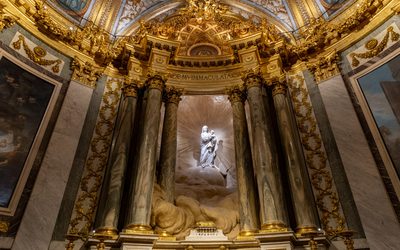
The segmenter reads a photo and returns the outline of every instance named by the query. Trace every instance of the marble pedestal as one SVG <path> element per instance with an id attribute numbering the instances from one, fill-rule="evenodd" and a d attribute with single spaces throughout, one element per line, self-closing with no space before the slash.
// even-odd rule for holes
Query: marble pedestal
<path id="1" fill-rule="evenodd" d="M 153 249 L 153 246 L 159 236 L 158 234 L 134 234 L 120 233 L 118 240 L 120 244 L 120 249 L 123 250 L 149 250 Z"/>
<path id="2" fill-rule="evenodd" d="M 304 237 L 297 238 L 292 230 L 287 232 L 270 233 L 262 234 L 255 234 L 255 238 L 258 240 L 261 250 L 290 250 L 305 249 L 309 249 L 308 243 L 309 239 Z M 330 245 L 330 241 L 327 236 L 323 235 L 315 238 L 314 240 L 318 242 L 318 250 L 328 250 Z"/>

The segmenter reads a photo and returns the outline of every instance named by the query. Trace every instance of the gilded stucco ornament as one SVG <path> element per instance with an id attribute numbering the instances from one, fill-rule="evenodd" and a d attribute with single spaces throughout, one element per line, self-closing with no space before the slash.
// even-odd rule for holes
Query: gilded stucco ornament
<path id="1" fill-rule="evenodd" d="M 19 17 L 14 16 L 6 13 L 5 10 L 5 8 L 8 6 L 2 1 L 0 1 L 0 31 L 2 31 L 4 27 L 8 27 L 8 28 L 14 25 L 17 20 L 19 20 Z"/>
<path id="2" fill-rule="evenodd" d="M 95 66 L 91 63 L 89 62 L 84 62 L 76 56 L 75 55 L 74 59 L 71 64 L 71 68 L 74 70 L 72 75 L 72 79 L 78 81 L 91 87 L 95 86 L 96 79 L 97 80 L 102 77 L 104 70 L 104 68 Z"/>
<path id="3" fill-rule="evenodd" d="M 171 74 L 167 73 L 161 72 L 157 70 L 154 70 L 150 68 L 147 73 L 147 77 L 145 82 L 145 86 L 149 89 L 153 88 L 157 88 L 163 91 L 165 84 Z"/>
<path id="4" fill-rule="evenodd" d="M 243 81 L 246 88 L 247 89 L 253 86 L 257 86 L 261 87 L 265 82 L 263 75 L 259 68 L 254 68 L 256 69 L 249 69 L 241 72 L 241 78 Z"/>
<path id="5" fill-rule="evenodd" d="M 166 86 L 163 93 L 163 101 L 166 103 L 171 102 L 177 104 L 178 106 L 181 99 L 182 94 L 183 96 L 184 89 L 173 86 Z"/>
<path id="6" fill-rule="evenodd" d="M 144 84 L 139 81 L 140 80 L 132 79 L 128 76 L 126 76 L 124 82 L 124 84 L 122 90 L 125 97 L 131 96 L 137 98 L 138 98 L 139 93 L 142 89 Z"/>
<path id="7" fill-rule="evenodd" d="M 367 41 L 365 45 L 366 50 L 367 49 L 371 51 L 369 51 L 364 53 L 351 53 L 350 56 L 352 59 L 352 66 L 355 67 L 359 66 L 360 62 L 356 57 L 358 57 L 364 59 L 372 58 L 379 54 L 380 53 L 386 48 L 389 40 L 389 36 L 391 37 L 391 41 L 394 42 L 399 40 L 399 38 L 400 34 L 399 34 L 394 31 L 392 26 L 387 27 L 387 32 L 386 34 L 378 46 L 378 41 L 374 38 Z"/>
<path id="8" fill-rule="evenodd" d="M 0 232 L 4 232 L 6 233 L 9 229 L 10 222 L 2 221 L 0 221 Z"/>
<path id="9" fill-rule="evenodd" d="M 273 96 L 277 94 L 286 94 L 287 88 L 286 74 L 281 74 L 281 75 L 272 77 L 272 78 L 267 81 L 266 80 L 266 85 L 271 88 L 272 94 Z"/>
<path id="10" fill-rule="evenodd" d="M 315 79 L 317 83 L 335 75 L 340 74 L 340 71 L 337 64 L 339 61 L 339 57 L 335 50 L 332 51 L 327 53 L 328 54 L 322 55 L 317 57 L 316 62 L 312 63 L 308 63 L 307 66 L 308 70 L 315 76 Z"/>
<path id="11" fill-rule="evenodd" d="M 235 102 L 245 102 L 247 97 L 246 90 L 244 84 L 237 84 L 230 87 L 226 87 L 226 94 L 228 95 L 228 99 L 231 103 L 232 104 Z"/>
<path id="12" fill-rule="evenodd" d="M 43 47 L 37 46 L 32 51 L 26 43 L 25 41 L 25 37 L 21 35 L 18 36 L 19 40 L 15 42 L 12 43 L 12 45 L 15 50 L 19 50 L 21 47 L 21 42 L 22 44 L 25 52 L 28 56 L 33 62 L 42 66 L 50 66 L 54 64 L 57 64 L 52 67 L 52 71 L 55 73 L 59 73 L 59 65 L 63 62 L 59 59 L 55 60 L 48 60 L 41 57 L 45 57 L 47 53 Z"/>

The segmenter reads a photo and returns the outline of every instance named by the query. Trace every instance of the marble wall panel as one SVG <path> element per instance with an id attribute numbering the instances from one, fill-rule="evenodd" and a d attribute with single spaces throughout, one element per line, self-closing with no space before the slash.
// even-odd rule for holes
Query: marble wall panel
<path id="1" fill-rule="evenodd" d="M 45 70 L 36 64 L 16 52 L 6 44 L 0 41 L 0 48 L 2 49 L 12 56 L 16 58 L 26 65 L 45 75 L 50 77 L 63 84 L 62 86 L 52 113 L 37 153 L 29 175 L 15 213 L 13 217 L 0 215 L 0 220 L 10 222 L 10 226 L 8 232 L 0 232 L 0 236 L 8 236 L 6 237 L 0 238 L 0 248 L 3 248 L 3 243 L 7 245 L 9 241 L 14 239 L 20 224 L 26 205 L 28 201 L 34 184 L 42 161 L 53 130 L 66 93 L 70 82 Z M 0 40 L 5 37 L 4 36 L 0 36 Z M 7 34 L 6 29 L 2 32 Z"/>
<path id="2" fill-rule="evenodd" d="M 374 160 L 363 132 L 340 74 L 319 83 L 318 85 L 339 151 L 357 208 L 369 245 L 371 249 L 396 249 L 400 244 L 400 227 L 397 220 Z M 380 225 L 378 231 L 376 225 Z"/>
<path id="3" fill-rule="evenodd" d="M 46 152 L 36 181 L 33 190 L 14 243 L 12 249 L 14 250 L 25 249 L 47 249 L 49 245 L 66 185 L 73 161 L 81 132 L 93 89 L 76 81 L 71 81 Z"/>

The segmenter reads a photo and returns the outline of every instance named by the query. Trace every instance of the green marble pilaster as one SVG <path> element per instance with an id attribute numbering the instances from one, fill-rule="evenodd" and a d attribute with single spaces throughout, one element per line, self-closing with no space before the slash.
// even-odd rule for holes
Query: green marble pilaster
<path id="1" fill-rule="evenodd" d="M 133 132 L 135 115 L 138 95 L 141 85 L 138 81 L 133 81 L 125 79 L 123 91 L 125 96 L 120 118 L 119 127 L 116 132 L 117 136 L 110 160 L 112 161 L 111 169 L 109 173 L 105 178 L 109 179 L 104 182 L 109 184 L 105 190 L 108 192 L 101 220 L 100 227 L 96 231 L 97 234 L 106 234 L 117 235 L 118 231 L 117 229 L 121 206 L 126 173 L 130 150 L 132 136 Z"/>
<path id="2" fill-rule="evenodd" d="M 294 122 L 291 116 L 288 101 L 286 95 L 286 86 L 274 87 L 273 94 L 274 106 L 276 111 L 277 121 L 279 129 L 280 139 L 282 146 L 288 174 L 289 178 L 291 196 L 294 208 L 294 212 L 297 226 L 296 233 L 300 235 L 309 231 L 317 231 L 316 220 L 312 200 L 310 193 L 309 187 L 307 187 L 308 178 L 306 174 L 306 168 L 304 160 L 302 156 L 302 151 L 299 147 L 300 143 L 298 135 L 296 134 Z"/>
<path id="3" fill-rule="evenodd" d="M 130 217 L 126 229 L 127 232 L 136 233 L 151 231 L 150 220 L 152 199 L 156 166 L 157 142 L 160 119 L 160 112 L 162 101 L 162 90 L 165 82 L 157 76 L 154 76 L 147 80 L 148 90 L 148 95 L 144 120 L 143 133 L 140 141 L 139 156 L 135 179 L 133 192 L 131 198 L 131 206 Z"/>
<path id="4" fill-rule="evenodd" d="M 258 232 L 260 228 L 258 213 L 256 207 L 256 203 L 253 166 L 252 159 L 249 136 L 245 112 L 244 103 L 246 97 L 243 90 L 239 89 L 239 86 L 235 86 L 231 89 L 227 89 L 227 93 L 232 105 L 235 152 L 236 173 L 239 201 L 240 231 L 240 236 L 248 236 Z"/>
<path id="5" fill-rule="evenodd" d="M 163 129 L 162 136 L 160 156 L 160 170 L 158 174 L 158 182 L 162 190 L 164 190 L 166 195 L 166 201 L 174 204 L 175 188 L 175 169 L 176 165 L 177 143 L 177 112 L 178 106 L 180 99 L 183 90 L 174 88 L 175 87 L 169 87 L 166 91 L 164 99 L 165 99 L 165 112 Z"/>
<path id="6" fill-rule="evenodd" d="M 261 212 L 262 232 L 269 232 L 286 231 L 286 209 L 284 200 L 284 196 L 276 146 L 271 134 L 273 132 L 269 130 L 272 126 L 268 126 L 268 120 L 265 111 L 261 91 L 261 83 L 254 83 L 261 81 L 254 76 L 246 81 L 247 93 L 251 119 L 253 142 L 254 165 L 256 173 Z"/>

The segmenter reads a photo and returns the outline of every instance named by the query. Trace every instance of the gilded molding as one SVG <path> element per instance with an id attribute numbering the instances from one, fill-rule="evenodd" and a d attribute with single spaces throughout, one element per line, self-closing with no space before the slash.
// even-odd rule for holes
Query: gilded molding
<path id="1" fill-rule="evenodd" d="M 59 65 L 63 62 L 59 59 L 55 60 L 48 60 L 41 57 L 45 57 L 47 53 L 45 49 L 39 46 L 36 46 L 32 51 L 26 43 L 25 41 L 25 37 L 21 35 L 18 36 L 19 40 L 17 41 L 12 43 L 13 48 L 16 50 L 20 50 L 21 46 L 21 42 L 22 42 L 24 50 L 28 56 L 33 62 L 42 66 L 50 66 L 54 64 L 57 64 L 51 68 L 54 73 L 59 73 Z"/>
<path id="2" fill-rule="evenodd" d="M 93 64 L 89 62 L 84 62 L 76 56 L 75 55 L 74 59 L 71 64 L 71 68 L 74 70 L 72 75 L 72 79 L 80 82 L 91 87 L 95 86 L 96 79 L 97 80 L 102 77 L 105 68 L 93 66 Z"/>
<path id="3" fill-rule="evenodd" d="M 0 232 L 4 232 L 6 233 L 9 229 L 10 222 L 0 221 Z"/>
<path id="4" fill-rule="evenodd" d="M 307 66 L 308 70 L 315 76 L 315 79 L 317 83 L 335 75 L 340 74 L 340 71 L 337 64 L 339 61 L 339 57 L 335 50 L 332 51 L 327 53 L 328 54 L 322 55 L 317 57 L 316 62 L 312 63 L 308 63 Z"/>
<path id="5" fill-rule="evenodd" d="M 400 16 L 400 2 L 398 2 L 393 8 L 392 6 L 392 11 L 396 12 L 394 13 Z"/>
<path id="6" fill-rule="evenodd" d="M 270 88 L 272 92 L 272 96 L 276 95 L 277 94 L 286 94 L 287 90 L 287 86 L 286 75 L 284 74 L 279 75 L 281 76 L 276 76 L 271 78 L 271 79 L 266 82 L 268 87 Z"/>
<path id="7" fill-rule="evenodd" d="M 178 106 L 181 99 L 181 97 L 183 94 L 184 90 L 185 89 L 172 86 L 166 86 L 164 90 L 163 96 L 163 100 L 166 104 L 167 103 L 171 102 L 177 104 Z"/>
<path id="8" fill-rule="evenodd" d="M 374 38 L 367 41 L 365 45 L 366 50 L 367 49 L 371 51 L 369 51 L 364 53 L 351 53 L 350 56 L 352 59 L 352 66 L 355 67 L 359 66 L 360 62 L 356 57 L 358 57 L 364 59 L 372 58 L 374 57 L 383 51 L 387 46 L 387 44 L 389 40 L 389 36 L 391 33 L 391 41 L 394 42 L 399 40 L 399 38 L 400 34 L 399 34 L 394 31 L 392 26 L 387 27 L 387 32 L 386 34 L 378 46 L 378 41 Z"/>
<path id="9" fill-rule="evenodd" d="M 257 69 L 249 69 L 242 72 L 241 73 L 241 78 L 243 81 L 246 88 L 247 89 L 253 86 L 257 86 L 261 87 L 265 82 L 265 80 L 263 77 L 263 75 L 259 68 L 255 68 Z"/>
<path id="10" fill-rule="evenodd" d="M 120 93 L 123 83 L 123 81 L 119 79 L 111 79 L 107 81 L 106 90 L 103 96 L 103 102 L 99 112 L 99 116 L 92 139 L 89 153 L 86 162 L 85 171 L 81 180 L 80 187 L 77 198 L 75 202 L 75 208 L 70 223 L 69 234 L 77 234 L 86 239 L 88 235 L 92 230 L 94 222 L 95 213 L 99 200 L 99 194 L 103 181 L 104 170 L 107 164 L 108 155 L 108 151 L 111 145 L 111 141 L 118 109 L 118 103 L 120 99 Z"/>
<path id="11" fill-rule="evenodd" d="M 235 102 L 245 102 L 247 97 L 246 90 L 244 84 L 236 84 L 238 85 L 234 85 L 231 87 L 226 87 L 226 94 L 228 95 L 228 99 L 231 103 L 232 104 Z"/>
<path id="12" fill-rule="evenodd" d="M 345 220 L 343 216 L 341 216 L 339 211 L 340 203 L 336 193 L 332 190 L 333 184 L 333 178 L 330 172 L 327 168 L 327 157 L 325 152 L 322 148 L 322 140 L 319 133 L 317 131 L 317 121 L 312 115 L 313 108 L 308 99 L 308 92 L 304 85 L 304 78 L 300 75 L 290 76 L 288 80 L 288 86 L 291 90 L 291 96 L 293 101 L 295 114 L 300 132 L 301 140 L 302 145 L 306 152 L 306 163 L 311 172 L 311 183 L 316 192 L 314 192 L 316 197 L 316 203 L 321 215 L 320 221 L 323 228 L 330 237 L 336 237 L 339 232 L 345 230 Z M 330 209 L 325 201 L 328 200 L 332 203 Z M 335 219 L 337 225 L 332 225 L 330 221 Z M 293 82 L 296 80 L 299 81 L 297 85 Z"/>
<path id="13" fill-rule="evenodd" d="M 140 91 L 143 87 L 143 82 L 142 84 L 139 80 L 133 79 L 132 79 L 128 76 L 126 76 L 124 82 L 124 84 L 122 90 L 125 97 L 131 96 L 137 98 Z"/>
<path id="14" fill-rule="evenodd" d="M 6 14 L 4 10 L 7 6 L 3 1 L 0 1 L 0 32 L 2 31 L 4 27 L 8 27 L 8 28 L 14 25 L 17 20 L 19 20 L 19 17 L 11 16 L 13 15 Z"/>

